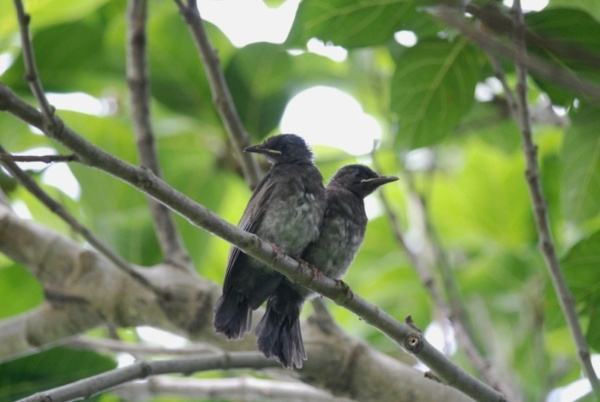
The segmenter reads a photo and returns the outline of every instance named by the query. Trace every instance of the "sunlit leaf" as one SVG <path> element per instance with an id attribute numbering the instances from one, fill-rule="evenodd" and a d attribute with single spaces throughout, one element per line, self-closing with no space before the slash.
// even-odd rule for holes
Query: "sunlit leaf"
<path id="1" fill-rule="evenodd" d="M 304 48 L 308 40 L 314 37 L 326 42 L 330 42 L 348 48 L 362 47 L 384 43 L 392 38 L 395 32 L 401 30 L 403 25 L 409 22 L 416 12 L 414 0 L 395 0 L 384 2 L 377 0 L 306 0 L 301 2 L 291 31 L 287 40 L 287 45 Z"/>
<path id="2" fill-rule="evenodd" d="M 433 144 L 439 141 L 452 130 L 469 110 L 474 101 L 474 91 L 481 72 L 476 50 L 463 40 L 458 40 L 452 43 L 442 40 L 429 40 L 420 42 L 396 60 L 397 68 L 392 80 L 391 99 L 391 108 L 398 116 L 400 128 L 395 142 L 402 148 L 417 148 Z"/>
<path id="3" fill-rule="evenodd" d="M 600 265 L 600 256 L 598 252 L 600 248 L 600 231 L 587 238 L 581 241 L 572 247 L 562 262 L 565 277 L 579 307 L 584 315 L 589 318 L 589 324 L 587 330 L 587 339 L 590 345 L 600 352 L 600 271 L 598 268 Z"/>
<path id="4" fill-rule="evenodd" d="M 599 71 L 600 61 L 600 22 L 594 19 L 587 13 L 578 9 L 552 8 L 526 15 L 526 21 L 529 27 L 534 31 L 534 35 L 545 40 L 547 44 L 533 44 L 529 46 L 530 51 L 539 55 L 551 63 L 570 71 L 577 77 L 587 78 L 600 85 L 600 75 Z M 532 73 L 543 90 L 547 92 L 554 103 L 567 106 L 571 103 L 577 94 L 571 90 L 556 85 L 551 79 L 539 77 Z"/>
<path id="5" fill-rule="evenodd" d="M 566 218 L 574 222 L 579 223 L 596 216 L 600 213 L 600 206 L 598 202 L 600 195 L 600 108 L 586 104 L 582 104 L 581 108 L 572 113 L 572 125 L 567 128 L 560 157 L 562 168 L 561 184 L 562 190 L 562 202 L 563 212 Z"/>

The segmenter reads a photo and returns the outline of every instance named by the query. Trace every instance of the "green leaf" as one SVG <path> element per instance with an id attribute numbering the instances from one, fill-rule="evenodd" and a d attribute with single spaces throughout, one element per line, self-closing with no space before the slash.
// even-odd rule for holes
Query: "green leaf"
<path id="1" fill-rule="evenodd" d="M 78 77 L 88 76 L 92 73 L 102 71 L 104 65 L 102 47 L 101 48 L 103 28 L 98 24 L 77 21 L 59 25 L 54 25 L 40 31 L 34 36 L 33 43 L 39 75 L 46 91 L 53 92 L 86 91 L 85 80 L 77 80 Z M 4 82 L 14 88 L 27 89 L 27 84 L 24 79 L 24 64 L 21 54 L 2 77 Z M 65 38 L 72 38 L 72 40 L 65 40 Z"/>
<path id="2" fill-rule="evenodd" d="M 584 11 L 577 9 L 557 8 L 543 10 L 537 13 L 530 13 L 526 15 L 526 22 L 533 32 L 535 37 L 541 38 L 553 47 L 543 44 L 529 45 L 529 50 L 551 63 L 559 66 L 572 72 L 574 76 L 586 78 L 600 85 L 600 57 L 596 56 L 600 53 L 600 24 Z M 550 79 L 539 77 L 532 73 L 540 87 L 548 93 L 553 103 L 566 106 L 570 105 L 577 94 L 570 90 L 557 85 Z"/>
<path id="3" fill-rule="evenodd" d="M 392 0 L 383 2 L 379 0 L 304 0 L 300 5 L 290 33 L 287 40 L 288 46 L 304 48 L 308 40 L 312 38 L 317 38 L 325 42 L 330 42 L 348 48 L 364 47 L 384 43 L 392 38 L 394 33 L 402 29 L 404 24 L 410 22 L 416 13 L 415 0 Z"/>
<path id="4" fill-rule="evenodd" d="M 231 59 L 225 71 L 226 79 L 230 87 L 235 105 L 246 129 L 262 138 L 277 126 L 288 100 L 286 88 L 291 79 L 292 58 L 282 46 L 268 43 L 255 43 L 247 46 L 239 50 Z"/>
<path id="5" fill-rule="evenodd" d="M 570 289 L 574 296 L 581 313 L 589 318 L 589 324 L 587 330 L 587 341 L 595 350 L 600 351 L 600 268 L 600 255 L 598 251 L 600 248 L 600 232 L 597 232 L 590 237 L 579 242 L 573 246 L 562 261 L 564 274 Z"/>
<path id="6" fill-rule="evenodd" d="M 478 53 L 464 39 L 452 43 L 442 40 L 433 39 L 421 42 L 409 49 L 396 60 L 397 68 L 392 80 L 391 101 L 391 108 L 399 117 L 399 133 L 395 142 L 402 148 L 417 148 L 437 143 L 456 126 L 474 103 L 474 91 L 481 70 L 478 59 Z"/>
<path id="7" fill-rule="evenodd" d="M 561 200 L 564 216 L 575 223 L 580 223 L 598 215 L 600 208 L 598 201 L 600 195 L 600 107 L 582 103 L 581 107 L 571 112 L 572 124 L 566 130 L 560 157 L 562 168 L 561 182 L 562 192 Z"/>
<path id="8" fill-rule="evenodd" d="M 459 165 L 445 167 L 437 180 L 428 203 L 431 213 L 431 218 L 448 247 L 458 247 L 462 249 L 485 249 L 500 247 L 509 250 L 518 250 L 535 238 L 528 192 L 524 178 L 525 165 L 520 151 L 509 154 L 487 144 L 478 138 L 473 137 L 460 149 L 450 149 L 439 155 L 441 161 L 451 156 Z"/>
<path id="9" fill-rule="evenodd" d="M 37 306 L 44 300 L 43 290 L 39 282 L 26 269 L 16 264 L 10 263 L 7 265 L 0 265 L 0 292 L 3 296 L 2 303 L 0 307 L 0 317 L 3 318 L 19 314 Z"/>
<path id="10" fill-rule="evenodd" d="M 65 348 L 55 348 L 43 352 L 6 363 L 0 365 L 0 400 L 7 401 L 20 399 L 40 391 L 51 389 L 63 385 L 116 368 L 116 364 L 114 360 L 91 351 L 77 351 Z"/>
<path id="11" fill-rule="evenodd" d="M 35 30 L 53 25 L 71 21 L 77 21 L 83 17 L 91 14 L 109 0 L 88 0 L 84 1 L 76 0 L 38 0 L 36 1 L 27 1 L 25 5 L 26 12 L 31 15 L 31 22 L 30 29 Z M 0 37 L 3 37 L 18 30 L 16 14 L 13 3 L 5 0 L 0 3 Z M 62 40 L 60 45 L 65 45 L 70 41 Z"/>
<path id="12" fill-rule="evenodd" d="M 547 9 L 554 8 L 559 8 L 566 7 L 579 9 L 583 11 L 587 12 L 597 20 L 600 20 L 600 2 L 595 1 L 583 0 L 553 0 L 548 3 Z"/>

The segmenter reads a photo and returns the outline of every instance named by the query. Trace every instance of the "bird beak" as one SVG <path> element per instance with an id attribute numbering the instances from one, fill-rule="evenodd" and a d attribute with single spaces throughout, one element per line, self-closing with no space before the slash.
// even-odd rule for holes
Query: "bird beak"
<path id="1" fill-rule="evenodd" d="M 281 155 L 281 151 L 264 147 L 263 143 L 258 145 L 250 146 L 245 148 L 243 152 L 254 153 L 264 154 Z"/>
<path id="2" fill-rule="evenodd" d="M 399 180 L 399 178 L 394 176 L 379 176 L 374 178 L 368 179 L 363 179 L 360 183 L 365 183 L 374 184 L 377 186 L 381 186 L 381 185 Z"/>

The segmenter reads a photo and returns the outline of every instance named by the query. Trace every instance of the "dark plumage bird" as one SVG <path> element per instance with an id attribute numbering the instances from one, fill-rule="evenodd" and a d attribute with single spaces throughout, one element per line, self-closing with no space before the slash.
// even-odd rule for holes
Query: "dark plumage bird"
<path id="1" fill-rule="evenodd" d="M 349 165 L 342 168 L 335 174 L 326 187 L 327 204 L 319 238 L 308 246 L 302 255 L 303 259 L 321 269 L 324 275 L 334 279 L 339 279 L 345 274 L 364 238 L 367 222 L 363 199 L 380 186 L 399 179 L 391 176 L 380 176 L 369 168 L 362 165 Z M 317 295 L 307 288 L 294 284 L 286 278 L 279 285 L 268 301 L 266 312 L 256 328 L 258 349 L 266 356 L 278 360 L 285 368 L 302 367 L 302 363 L 306 358 L 300 327 L 299 318 L 304 301 Z"/>
<path id="2" fill-rule="evenodd" d="M 299 256 L 308 244 L 318 237 L 326 202 L 322 176 L 314 164 L 312 151 L 301 137 L 291 134 L 283 134 L 269 138 L 262 144 L 246 148 L 244 152 L 252 152 L 262 154 L 272 163 L 271 169 L 256 187 L 239 223 L 239 227 L 269 242 L 274 243 L 289 255 Z M 216 303 L 214 321 L 215 330 L 226 335 L 230 339 L 240 339 L 251 328 L 251 312 L 259 307 L 275 290 L 285 277 L 236 248 L 232 247 L 229 257 L 223 288 L 223 293 Z"/>

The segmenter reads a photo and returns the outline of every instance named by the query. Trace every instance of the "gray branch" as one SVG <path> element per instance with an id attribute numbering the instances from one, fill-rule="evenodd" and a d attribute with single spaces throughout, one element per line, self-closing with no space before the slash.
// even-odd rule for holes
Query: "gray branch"
<path id="1" fill-rule="evenodd" d="M 298 382 L 278 381 L 259 379 L 248 376 L 234 378 L 214 379 L 179 379 L 164 376 L 153 378 L 145 382 L 140 382 L 124 384 L 113 391 L 128 401 L 137 401 L 148 400 L 153 397 L 164 395 L 192 398 L 196 400 L 204 398 L 211 399 L 241 401 L 255 401 L 259 402 L 267 400 L 274 402 L 353 402 L 348 399 L 336 397 L 319 389 Z"/>
<path id="2" fill-rule="evenodd" d="M 580 77 L 569 71 L 548 63 L 539 57 L 534 55 L 521 52 L 513 46 L 505 44 L 498 40 L 487 31 L 473 25 L 457 10 L 452 9 L 445 6 L 434 7 L 429 9 L 430 13 L 446 24 L 456 29 L 467 38 L 475 43 L 485 51 L 496 54 L 520 64 L 535 73 L 544 78 L 596 100 L 600 100 L 600 86 L 596 83 L 587 79 Z"/>
<path id="3" fill-rule="evenodd" d="M 204 64 L 214 103 L 225 126 L 230 141 L 237 155 L 246 181 L 251 188 L 255 188 L 262 176 L 260 169 L 252 154 L 244 153 L 243 149 L 249 145 L 249 137 L 244 128 L 234 103 L 222 70 L 219 58 L 208 37 L 195 0 L 189 0 L 186 6 L 183 0 L 175 0 L 184 19 L 189 28 L 202 60 Z"/>
<path id="4" fill-rule="evenodd" d="M 170 298 L 156 298 L 155 294 L 115 268 L 106 258 L 34 222 L 19 218 L 6 207 L 0 209 L 0 251 L 16 262 L 29 269 L 45 288 L 46 302 L 31 311 L 0 321 L 0 360 L 31 353 L 59 344 L 69 345 L 68 338 L 101 325 L 120 327 L 147 325 L 178 333 L 227 350 L 255 350 L 255 339 L 250 333 L 243 341 L 231 342 L 214 333 L 210 319 L 219 290 L 216 285 L 168 265 L 161 265 L 138 270 L 149 280 L 172 293 Z M 302 330 L 309 358 L 302 370 L 284 372 L 300 376 L 302 381 L 336 394 L 367 402 L 423 402 L 443 399 L 447 402 L 463 402 L 471 399 L 456 390 L 429 380 L 412 368 L 375 350 L 361 341 L 349 337 L 330 320 L 324 320 L 320 314 L 302 322 Z M 100 345 L 98 350 L 117 349 L 112 343 Z M 256 311 L 254 323 L 258 321 L 260 311 Z M 201 354 L 207 355 L 205 350 L 196 350 Z M 129 352 L 138 352 L 137 347 Z"/>
<path id="5" fill-rule="evenodd" d="M 311 268 L 306 262 L 300 262 L 282 253 L 271 244 L 263 241 L 254 235 L 246 232 L 223 220 L 206 208 L 174 189 L 147 169 L 135 167 L 97 148 L 67 127 L 57 116 L 53 116 L 55 130 L 45 134 L 60 142 L 77 154 L 83 164 L 96 168 L 111 174 L 163 203 L 195 225 L 237 246 L 247 254 L 257 259 L 293 280 L 325 296 L 354 313 L 392 339 L 399 345 L 405 348 L 430 367 L 446 382 L 477 400 L 486 401 L 503 401 L 505 397 L 463 370 L 426 341 L 419 332 L 407 325 L 400 323 L 356 294 L 343 282 L 335 281 L 323 276 L 315 277 Z M 0 102 L 10 113 L 14 108 L 20 116 L 24 116 L 27 122 L 35 126 L 42 121 L 41 113 L 32 107 L 26 107 L 23 101 L 5 86 L 0 84 Z"/>
<path id="6" fill-rule="evenodd" d="M 129 0 L 128 12 L 127 65 L 127 81 L 130 93 L 130 103 L 132 110 L 133 125 L 139 157 L 142 165 L 149 169 L 157 176 L 161 176 L 155 143 L 155 139 L 150 120 L 150 83 L 148 75 L 148 70 L 146 50 L 146 42 L 147 0 Z M 190 263 L 190 258 L 185 248 L 170 211 L 165 206 L 149 197 L 149 205 L 152 214 L 157 236 L 166 262 L 191 272 L 193 268 Z"/>
<path id="7" fill-rule="evenodd" d="M 48 401 L 59 402 L 90 397 L 119 385 L 135 380 L 157 375 L 175 373 L 187 374 L 200 371 L 248 368 L 253 369 L 263 369 L 269 367 L 276 367 L 279 363 L 266 359 L 262 354 L 255 352 L 238 352 L 234 353 L 223 353 L 217 356 L 208 356 L 147 362 L 140 362 L 81 380 L 76 382 L 47 391 L 40 392 L 26 398 L 21 399 L 20 402 L 43 402 Z"/>
<path id="8" fill-rule="evenodd" d="M 540 248 L 542 253 L 560 305 L 578 352 L 578 356 L 584 372 L 590 382 L 596 396 L 600 399 L 600 382 L 594 370 L 591 359 L 589 350 L 579 322 L 575 305 L 575 301 L 566 282 L 555 248 L 548 217 L 547 204 L 544 196 L 537 159 L 537 148 L 533 140 L 530 116 L 527 99 L 527 84 L 528 66 L 520 61 L 527 59 L 527 52 L 525 44 L 525 27 L 520 0 L 515 0 L 512 9 L 517 27 L 514 38 L 517 50 L 520 55 L 516 62 L 517 78 L 516 103 L 518 115 L 517 119 L 520 126 L 523 142 L 523 150 L 526 161 L 526 178 L 532 201 Z"/>

